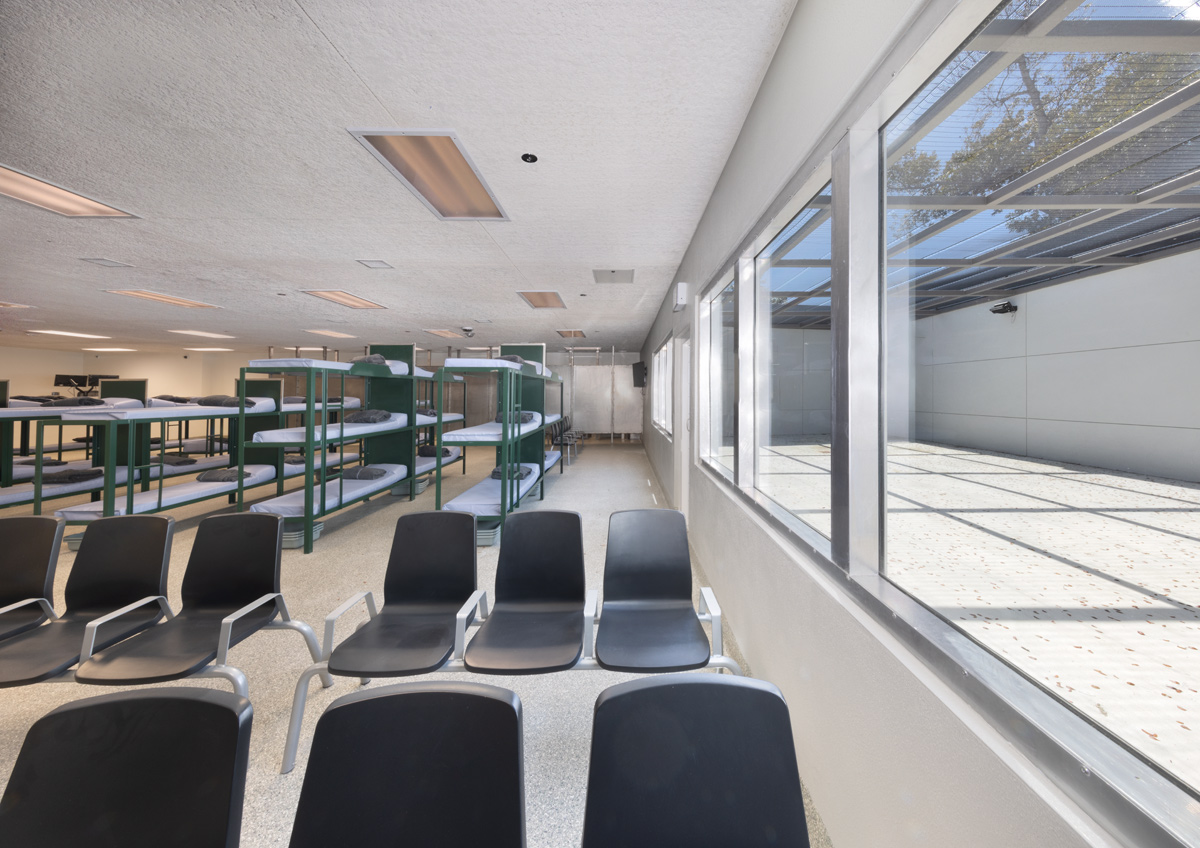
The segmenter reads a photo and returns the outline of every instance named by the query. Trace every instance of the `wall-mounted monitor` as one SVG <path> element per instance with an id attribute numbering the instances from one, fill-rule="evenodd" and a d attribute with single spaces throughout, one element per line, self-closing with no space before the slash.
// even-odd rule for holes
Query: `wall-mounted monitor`
<path id="1" fill-rule="evenodd" d="M 646 363 L 642 362 L 633 363 L 632 369 L 633 373 L 633 382 L 634 386 L 640 388 L 646 386 L 647 368 Z"/>

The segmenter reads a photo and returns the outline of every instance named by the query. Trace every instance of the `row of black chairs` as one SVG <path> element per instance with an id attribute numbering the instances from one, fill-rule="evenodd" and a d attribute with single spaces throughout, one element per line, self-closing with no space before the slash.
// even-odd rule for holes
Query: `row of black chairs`
<path id="1" fill-rule="evenodd" d="M 29 731 L 0 804 L 0 833 L 9 848 L 86 845 L 131 848 L 233 848 L 239 840 L 252 714 L 248 700 L 220 691 L 171 688 L 101 696 L 68 704 L 43 717 Z M 602 691 L 595 706 L 582 839 L 583 848 L 659 848 L 671 845 L 806 848 L 808 839 L 788 709 L 778 689 L 765 682 L 712 675 L 683 675 L 636 680 Z M 291 848 L 348 844 L 369 848 L 403 844 L 463 848 L 487 845 L 516 848 L 526 845 L 522 707 L 515 692 L 479 683 L 407 683 L 349 694 L 332 703 L 319 720 L 291 834 Z"/>
<path id="2" fill-rule="evenodd" d="M 322 657 L 315 634 L 307 624 L 291 618 L 279 588 L 283 518 L 268 514 L 244 513 L 209 517 L 199 525 L 182 584 L 182 608 L 176 614 L 167 603 L 166 590 L 174 521 L 171 517 L 134 515 L 98 519 L 88 525 L 65 587 L 63 614 L 55 614 L 53 602 L 54 573 L 63 529 L 62 520 L 37 516 L 0 518 L 0 684 L 0 689 L 51 680 L 107 685 L 124 685 L 169 681 L 191 676 L 218 677 L 228 680 L 239 695 L 248 695 L 245 673 L 227 663 L 230 648 L 262 629 L 289 629 L 301 633 L 315 662 Z"/>
<path id="3" fill-rule="evenodd" d="M 547 429 L 547 435 L 551 445 L 561 449 L 564 463 L 570 464 L 580 453 L 584 445 L 584 434 L 580 431 L 572 429 L 570 416 L 566 416 L 551 424 Z"/>
<path id="4" fill-rule="evenodd" d="M 700 613 L 692 605 L 692 575 L 684 516 L 675 510 L 620 511 L 611 515 L 604 574 L 604 604 L 598 611 L 596 590 L 586 590 L 581 517 L 575 512 L 543 510 L 512 514 L 505 522 L 495 582 L 494 607 L 489 613 L 486 591 L 478 589 L 474 516 L 455 512 L 412 513 L 398 519 L 384 582 L 384 604 L 379 610 L 372 592 L 359 592 L 329 614 L 325 623 L 323 659 L 303 671 L 296 686 L 281 772 L 288 773 L 294 767 L 310 679 L 316 675 L 356 677 L 366 681 L 450 670 L 505 675 L 538 674 L 574 669 L 601 669 L 640 673 L 674 672 L 710 667 L 742 674 L 737 662 L 722 654 L 721 611 L 710 588 L 702 587 Z M 362 601 L 367 605 L 369 620 L 340 644 L 334 645 L 336 622 Z M 712 646 L 701 624 L 711 622 Z M 480 626 L 467 645 L 468 627 Z"/>

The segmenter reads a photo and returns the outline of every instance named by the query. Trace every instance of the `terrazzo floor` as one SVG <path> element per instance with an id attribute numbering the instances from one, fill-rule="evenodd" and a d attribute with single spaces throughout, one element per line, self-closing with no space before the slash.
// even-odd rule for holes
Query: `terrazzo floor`
<path id="1" fill-rule="evenodd" d="M 1200 783 L 1200 485 L 998 453 L 920 443 L 888 444 L 887 570 L 891 580 L 1053 693 L 1197 791 Z M 826 536 L 830 535 L 829 444 L 812 443 L 764 448 L 760 457 L 758 486 Z"/>
<path id="2" fill-rule="evenodd" d="M 530 848 L 557 848 L 580 844 L 593 705 L 601 690 L 635 676 L 602 671 L 575 671 L 543 676 L 489 677 L 483 681 L 515 690 L 522 700 L 524 720 L 527 843 Z M 315 722 L 328 703 L 359 688 L 358 681 L 340 678 L 327 690 L 312 682 L 296 768 L 288 775 L 278 774 L 295 678 L 311 662 L 299 636 L 286 630 L 258 633 L 232 650 L 229 662 L 243 669 L 249 678 L 254 718 L 241 845 L 250 848 L 287 845 Z M 292 615 L 320 630 L 324 616 L 346 598 L 360 590 L 380 591 L 395 519 L 403 513 L 434 508 L 432 487 L 414 501 L 385 495 L 335 514 L 325 520 L 325 532 L 310 556 L 290 549 L 283 556 L 283 592 Z M 588 587 L 601 587 L 609 513 L 625 509 L 667 505 L 640 445 L 590 444 L 562 475 L 555 470 L 547 477 L 545 501 L 536 501 L 536 489 L 521 509 L 570 509 L 582 513 Z M 27 729 L 37 719 L 61 703 L 118 689 L 50 682 L 0 691 L 0 779 L 5 783 Z M 173 510 L 176 521 L 168 596 L 177 610 L 182 575 L 199 520 L 214 511 L 212 502 Z M 444 478 L 444 498 L 452 497 L 480 480 L 492 465 L 483 448 L 469 451 L 467 475 L 454 470 Z M 478 548 L 479 586 L 492 590 L 498 547 Z M 63 546 L 56 579 L 56 598 L 60 600 L 74 555 Z M 826 848 L 830 844 L 815 810 L 808 808 L 813 848 Z M 339 623 L 339 637 L 366 617 L 361 606 Z M 725 618 L 726 652 L 747 667 Z M 482 679 L 469 674 L 437 674 L 432 679 Z M 218 681 L 194 680 L 186 685 L 226 688 Z M 29 514 L 26 506 L 3 511 L 4 515 Z M 354 845 L 353 825 L 348 823 L 346 845 Z M 702 583 L 702 564 L 697 564 L 696 586 Z"/>

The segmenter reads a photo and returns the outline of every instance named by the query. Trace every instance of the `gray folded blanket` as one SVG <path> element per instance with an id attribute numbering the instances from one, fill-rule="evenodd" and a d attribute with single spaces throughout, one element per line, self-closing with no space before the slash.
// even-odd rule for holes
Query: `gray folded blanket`
<path id="1" fill-rule="evenodd" d="M 509 479 L 524 479 L 532 474 L 532 470 L 519 464 L 511 464 L 509 467 Z M 496 466 L 491 473 L 491 478 L 499 480 L 503 479 L 504 466 Z"/>
<path id="2" fill-rule="evenodd" d="M 345 423 L 349 424 L 354 423 L 363 423 L 368 424 L 381 423 L 390 419 L 392 413 L 385 410 L 371 409 L 362 409 L 349 412 L 345 414 L 343 419 Z"/>
<path id="3" fill-rule="evenodd" d="M 352 363 L 359 363 L 387 365 L 387 358 L 380 354 L 369 354 L 357 357 L 356 357 L 351 360 Z"/>
<path id="4" fill-rule="evenodd" d="M 239 407 L 241 402 L 238 397 L 228 397 L 227 399 L 216 405 L 231 407 Z M 247 398 L 245 404 L 247 409 L 253 408 L 257 403 L 257 401 Z"/>
<path id="5" fill-rule="evenodd" d="M 168 394 L 163 394 L 161 395 L 155 396 L 155 399 L 165 400 L 173 403 L 186 404 L 191 402 L 190 398 Z"/>
<path id="6" fill-rule="evenodd" d="M 418 448 L 417 454 L 421 457 L 434 457 L 438 456 L 436 447 L 432 445 L 423 445 Z M 444 457 L 452 455 L 450 449 L 442 447 L 441 454 Z"/>
<path id="7" fill-rule="evenodd" d="M 50 484 L 62 484 L 84 482 L 102 477 L 104 473 L 102 468 L 91 468 L 79 470 L 66 470 L 43 475 L 43 483 Z"/>
<path id="8" fill-rule="evenodd" d="M 12 395 L 9 400 L 21 400 L 31 402 L 38 402 L 44 404 L 47 402 L 53 401 L 55 398 L 51 396 L 38 396 Z"/>
<path id="9" fill-rule="evenodd" d="M 197 404 L 204 406 L 222 406 L 227 405 L 227 401 L 234 400 L 236 405 L 236 398 L 231 398 L 231 396 L 223 394 L 217 394 L 213 395 L 196 397 L 194 400 Z"/>
<path id="10" fill-rule="evenodd" d="M 54 467 L 66 465 L 69 461 L 54 459 L 43 459 L 42 462 L 43 467 Z M 14 466 L 28 466 L 36 464 L 35 458 L 31 458 L 25 459 L 17 459 L 13 461 Z"/>
<path id="11" fill-rule="evenodd" d="M 291 465 L 305 465 L 306 459 L 303 455 L 297 454 L 287 454 L 284 458 L 284 463 Z"/>
<path id="12" fill-rule="evenodd" d="M 342 470 L 342 476 L 344 479 L 355 480 L 369 480 L 382 478 L 388 473 L 387 469 L 369 466 L 355 466 Z"/>
<path id="13" fill-rule="evenodd" d="M 174 466 L 183 466 L 195 464 L 197 460 L 182 453 L 166 453 L 162 456 L 164 464 Z"/>
<path id="14" fill-rule="evenodd" d="M 535 414 L 531 412 L 522 412 L 520 413 L 512 412 L 508 414 L 508 422 L 514 424 L 518 423 L 522 424 L 529 423 L 534 420 Z M 504 413 L 500 413 L 494 418 L 495 423 L 503 423 L 505 419 Z"/>
<path id="15" fill-rule="evenodd" d="M 70 398 L 60 398 L 42 403 L 42 407 L 66 407 L 93 406 L 104 405 L 105 401 L 99 398 L 87 397 L 74 397 Z"/>
<path id="16" fill-rule="evenodd" d="M 229 468 L 213 469 L 203 472 L 196 477 L 197 482 L 237 482 L 242 478 L 250 476 L 250 472 L 241 472 L 238 468 Z"/>
<path id="17" fill-rule="evenodd" d="M 511 354 L 509 355 L 502 355 L 495 358 L 499 359 L 522 364 L 525 362 L 524 358 L 518 355 Z"/>

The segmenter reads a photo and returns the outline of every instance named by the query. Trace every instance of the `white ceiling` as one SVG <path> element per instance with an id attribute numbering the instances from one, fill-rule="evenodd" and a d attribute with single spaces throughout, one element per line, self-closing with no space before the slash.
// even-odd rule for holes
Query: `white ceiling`
<path id="1" fill-rule="evenodd" d="M 358 336 L 344 348 L 369 342 L 412 342 L 432 348 L 447 344 L 422 329 L 476 327 L 475 344 L 522 341 L 640 348 L 745 117 L 796 0 L 603 0 L 557 4 L 510 0 L 155 0 L 5 0 L 0 5 L 0 162 L 135 214 L 137 219 L 70 219 L 0 196 L 0 299 L 38 307 L 0 310 L 0 345 L 68 349 L 98 345 L 167 351 L 195 345 L 222 345 L 259 353 L 265 345 L 322 344 L 305 329 L 334 329 Z M 346 131 L 358 127 L 453 128 L 512 221 L 442 223 Z M 222 305 L 222 310 L 190 310 L 107 294 L 113 288 L 154 290 Z M 351 310 L 299 293 L 307 288 L 343 289 L 386 305 L 388 310 Z M 558 290 L 567 310 L 531 310 L 517 290 Z M 593 268 L 635 268 L 634 284 L 604 286 L 593 281 Z M 30 329 L 74 330 L 112 336 L 111 341 L 93 342 L 25 334 Z M 232 343 L 171 335 L 168 329 L 200 329 L 234 334 Z M 80 260 L 97 256 L 130 264 L 132 268 L 104 268 Z M 586 341 L 560 339 L 556 328 L 583 328 Z M 383 259 L 396 270 L 367 270 L 357 259 Z M 528 151 L 540 157 L 532 166 L 519 158 Z"/>

